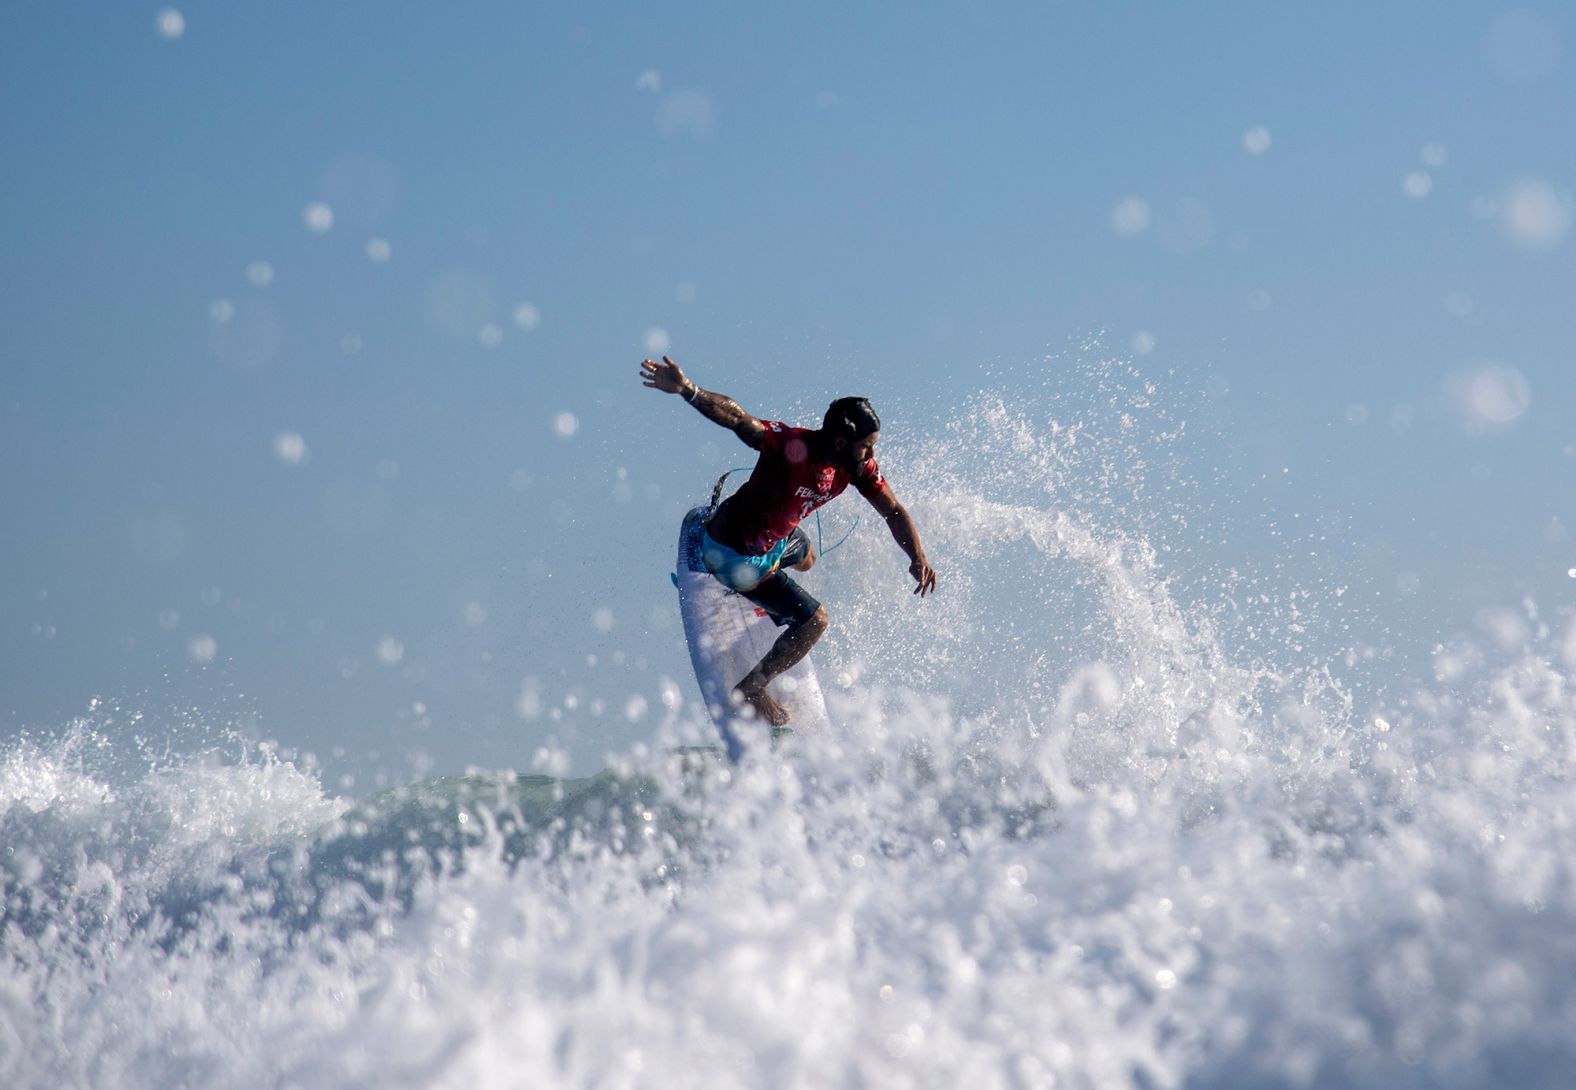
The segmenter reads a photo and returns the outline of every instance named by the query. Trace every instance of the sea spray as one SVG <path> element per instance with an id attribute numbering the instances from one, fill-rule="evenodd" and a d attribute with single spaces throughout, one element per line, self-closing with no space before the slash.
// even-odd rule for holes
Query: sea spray
<path id="1" fill-rule="evenodd" d="M 1181 430 L 1143 408 L 1152 384 L 1115 364 L 1088 372 L 1104 398 L 1091 416 L 981 399 L 938 440 L 888 435 L 914 473 L 903 489 L 943 570 L 943 592 L 917 614 L 880 527 L 862 527 L 822 578 L 836 621 L 822 654 L 836 728 L 731 766 L 691 747 L 710 730 L 694 706 L 676 708 L 653 739 L 595 777 L 540 777 L 510 770 L 425 782 L 361 800 L 334 798 L 309 764 L 254 745 L 166 752 L 146 761 L 113 721 L 12 744 L 0 756 L 0 1085 L 141 1087 L 892 1086 L 896 1087 L 1565 1087 L 1576 1041 L 1576 802 L 1571 793 L 1576 724 L 1571 622 L 1522 604 L 1494 639 L 1440 644 L 1431 680 L 1393 676 L 1377 695 L 1359 697 L 1342 674 L 1345 604 L 1321 575 L 1272 595 L 1260 574 L 1203 573 L 1185 552 L 1201 517 L 1171 452 Z"/>

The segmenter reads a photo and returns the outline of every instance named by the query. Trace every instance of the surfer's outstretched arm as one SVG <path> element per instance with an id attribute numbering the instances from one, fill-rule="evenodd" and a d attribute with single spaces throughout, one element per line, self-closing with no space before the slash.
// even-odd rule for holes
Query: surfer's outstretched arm
<path id="1" fill-rule="evenodd" d="M 660 364 L 646 358 L 640 366 L 644 386 L 679 395 L 694 406 L 703 416 L 732 431 L 747 445 L 754 449 L 761 448 L 766 429 L 758 418 L 742 409 L 735 401 L 724 395 L 702 389 L 686 377 L 677 364 L 665 355 Z"/>
<path id="2" fill-rule="evenodd" d="M 905 507 L 899 502 L 889 486 L 882 482 L 873 489 L 860 488 L 861 493 L 883 518 L 897 543 L 911 559 L 910 574 L 916 581 L 915 593 L 923 597 L 935 589 L 937 580 L 936 572 L 930 567 L 919 538 L 917 528 Z"/>

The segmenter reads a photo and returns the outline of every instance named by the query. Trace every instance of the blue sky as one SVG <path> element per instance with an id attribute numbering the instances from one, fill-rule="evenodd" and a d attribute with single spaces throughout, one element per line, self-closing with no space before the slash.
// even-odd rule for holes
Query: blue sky
<path id="1" fill-rule="evenodd" d="M 1426 645 L 1529 593 L 1552 611 L 1570 600 L 1576 459 L 1576 280 L 1569 227 L 1576 174 L 1576 25 L 1555 5 L 801 5 L 765 15 L 732 5 L 179 4 L 179 32 L 158 5 L 24 3 L 0 11 L 0 552 L 0 730 L 57 729 L 97 696 L 160 717 L 231 720 L 359 772 L 522 764 L 550 727 L 517 714 L 528 677 L 549 705 L 580 691 L 579 713 L 551 727 L 586 768 L 650 729 L 587 709 L 686 675 L 665 577 L 678 513 L 744 453 L 634 380 L 638 359 L 665 342 L 696 379 L 767 415 L 809 415 L 833 395 L 863 392 L 911 436 L 942 427 L 971 396 L 1038 384 L 1092 338 L 1156 376 L 1192 417 L 1200 510 L 1237 512 L 1220 557 L 1297 568 L 1264 527 L 1297 515 L 1331 528 L 1344 578 L 1372 591 L 1375 635 Z"/>

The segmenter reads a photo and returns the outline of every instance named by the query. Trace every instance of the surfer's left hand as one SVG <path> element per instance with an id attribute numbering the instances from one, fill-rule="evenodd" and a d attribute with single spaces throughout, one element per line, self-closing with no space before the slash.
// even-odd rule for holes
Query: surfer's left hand
<path id="1" fill-rule="evenodd" d="M 910 566 L 910 573 L 917 583 L 914 593 L 923 597 L 936 588 L 937 577 L 935 572 L 924 558 L 916 558 Z"/>

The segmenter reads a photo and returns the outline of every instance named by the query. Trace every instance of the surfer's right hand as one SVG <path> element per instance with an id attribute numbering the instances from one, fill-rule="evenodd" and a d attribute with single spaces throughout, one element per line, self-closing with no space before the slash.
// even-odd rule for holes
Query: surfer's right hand
<path id="1" fill-rule="evenodd" d="M 660 364 L 650 359 L 643 360 L 641 366 L 641 376 L 645 387 L 658 389 L 664 392 L 682 394 L 689 385 L 689 381 L 677 364 L 665 355 Z"/>

